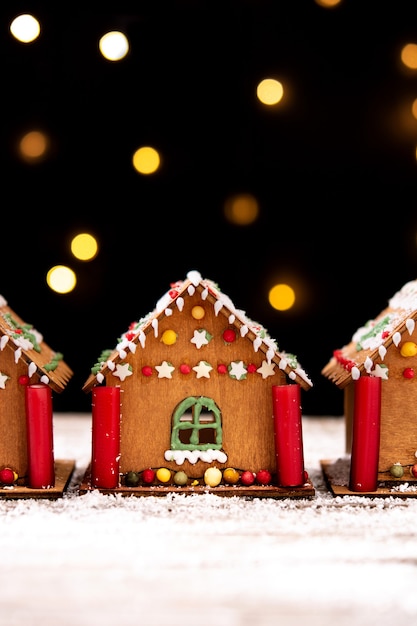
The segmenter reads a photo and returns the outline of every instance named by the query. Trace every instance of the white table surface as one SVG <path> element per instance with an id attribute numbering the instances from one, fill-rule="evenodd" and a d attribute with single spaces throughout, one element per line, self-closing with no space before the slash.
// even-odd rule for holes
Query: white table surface
<path id="1" fill-rule="evenodd" d="M 303 417 L 304 461 L 317 493 L 313 499 L 289 500 L 227 498 L 210 495 L 159 497 L 132 497 L 108 496 L 95 492 L 80 496 L 76 489 L 91 458 L 91 420 L 89 414 L 56 414 L 54 424 L 55 459 L 74 459 L 77 465 L 67 492 L 57 500 L 0 500 L 0 550 L 2 569 L 0 589 L 0 626 L 12 626 L 253 626 L 335 626 L 350 625 L 411 626 L 417 619 L 417 498 L 365 498 L 361 496 L 335 497 L 326 490 L 320 467 L 320 459 L 334 459 L 344 455 L 344 424 L 342 418 Z"/>

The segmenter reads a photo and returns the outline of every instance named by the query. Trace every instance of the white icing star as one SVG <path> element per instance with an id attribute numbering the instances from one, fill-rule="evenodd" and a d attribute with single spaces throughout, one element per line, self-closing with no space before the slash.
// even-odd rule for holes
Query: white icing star
<path id="1" fill-rule="evenodd" d="M 247 372 L 247 370 L 242 360 L 238 362 L 232 362 L 230 367 L 229 374 L 231 377 L 235 377 L 237 380 L 241 380 L 246 378 Z"/>
<path id="2" fill-rule="evenodd" d="M 9 378 L 8 376 L 3 374 L 0 371 L 0 389 L 5 389 L 5 386 L 6 382 Z"/>
<path id="3" fill-rule="evenodd" d="M 206 336 L 206 332 L 203 328 L 199 330 L 195 330 L 193 338 L 191 339 L 191 343 L 194 343 L 199 350 L 203 345 L 208 345 L 209 341 Z"/>
<path id="4" fill-rule="evenodd" d="M 197 374 L 197 378 L 205 377 L 206 378 L 210 378 L 210 376 L 209 372 L 213 369 L 211 365 L 206 362 L 202 361 L 200 361 L 198 365 L 192 368 Z"/>
<path id="5" fill-rule="evenodd" d="M 263 379 L 265 379 L 270 376 L 273 376 L 275 372 L 274 371 L 275 365 L 274 363 L 268 364 L 266 360 L 263 360 L 261 367 L 257 369 L 257 372 L 261 374 Z"/>
<path id="6" fill-rule="evenodd" d="M 388 380 L 389 368 L 383 365 L 377 364 L 374 369 L 372 373 L 375 377 L 379 377 L 383 380 Z"/>
<path id="7" fill-rule="evenodd" d="M 125 363 L 126 364 L 118 364 L 116 367 L 116 371 L 112 374 L 117 377 L 122 381 L 124 381 L 126 377 L 131 376 L 132 372 L 129 368 L 129 364 Z"/>
<path id="8" fill-rule="evenodd" d="M 158 378 L 166 378 L 171 379 L 172 377 L 172 373 L 175 369 L 175 367 L 171 365 L 166 361 L 163 361 L 161 365 L 159 366 L 155 366 L 155 368 L 158 372 Z"/>

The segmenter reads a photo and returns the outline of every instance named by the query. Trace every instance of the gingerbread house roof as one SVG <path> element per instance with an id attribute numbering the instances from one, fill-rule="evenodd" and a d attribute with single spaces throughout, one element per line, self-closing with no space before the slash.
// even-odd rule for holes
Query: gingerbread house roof
<path id="1" fill-rule="evenodd" d="M 29 379 L 37 372 L 41 381 L 50 386 L 55 392 L 61 392 L 73 375 L 72 371 L 63 360 L 62 354 L 53 351 L 43 340 L 43 336 L 31 325 L 23 321 L 8 305 L 7 301 L 0 294 L 0 351 L 7 349 L 13 349 L 15 357 L 15 362 L 24 361 L 27 365 L 27 370 Z"/>
<path id="2" fill-rule="evenodd" d="M 417 317 L 417 280 L 406 283 L 389 301 L 388 305 L 375 319 L 371 319 L 354 333 L 350 342 L 340 349 L 334 351 L 333 356 L 323 369 L 322 374 L 342 389 L 352 380 L 358 379 L 362 373 L 377 375 L 384 378 L 384 366 L 379 363 L 375 364 L 375 360 L 382 361 L 391 344 L 398 346 L 404 333 L 413 334 Z"/>
<path id="3" fill-rule="evenodd" d="M 249 319 L 244 311 L 237 309 L 229 297 L 225 295 L 213 281 L 208 279 L 203 279 L 198 271 L 190 271 L 185 280 L 173 283 L 168 291 L 159 299 L 154 310 L 138 321 L 132 323 L 127 331 L 123 333 L 114 349 L 104 351 L 92 369 L 89 377 L 83 386 L 83 390 L 87 392 L 95 385 L 103 382 L 106 375 L 115 368 L 116 364 L 126 358 L 128 351 L 135 353 L 138 343 L 144 349 L 148 333 L 153 332 L 157 333 L 159 320 L 164 316 L 169 316 L 173 314 L 174 309 L 181 312 L 184 305 L 184 299 L 199 290 L 202 299 L 212 303 L 216 317 L 221 312 L 227 316 L 230 324 L 235 326 L 242 336 L 246 336 L 253 344 L 253 348 L 256 353 L 259 349 L 263 352 L 268 363 L 274 362 L 292 380 L 299 383 L 304 390 L 312 387 L 312 382 L 298 361 L 296 356 L 279 350 L 276 342 L 260 324 Z"/>

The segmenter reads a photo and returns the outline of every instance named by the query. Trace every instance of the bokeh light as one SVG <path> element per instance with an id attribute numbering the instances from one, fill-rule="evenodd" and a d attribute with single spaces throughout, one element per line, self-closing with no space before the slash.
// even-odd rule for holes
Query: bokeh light
<path id="1" fill-rule="evenodd" d="M 248 193 L 232 196 L 226 199 L 224 206 L 224 213 L 226 218 L 230 223 L 241 226 L 249 225 L 256 221 L 259 215 L 259 205 L 257 199 L 252 195 Z"/>
<path id="2" fill-rule="evenodd" d="M 275 309 L 280 311 L 284 311 L 292 308 L 295 302 L 295 294 L 294 290 L 290 285 L 281 283 L 273 286 L 270 290 L 268 295 L 268 299 L 271 306 Z"/>
<path id="3" fill-rule="evenodd" d="M 69 267 L 62 265 L 55 265 L 47 273 L 46 281 L 51 290 L 62 294 L 72 292 L 76 285 L 77 281 L 75 272 Z"/>
<path id="4" fill-rule="evenodd" d="M 257 87 L 257 96 L 260 102 L 266 105 L 270 106 L 275 105 L 280 102 L 283 97 L 284 91 L 283 87 L 280 81 L 270 78 L 266 78 L 259 83 Z"/>
<path id="5" fill-rule="evenodd" d="M 49 145 L 48 137 L 43 132 L 34 130 L 27 133 L 22 137 L 19 143 L 19 153 L 22 159 L 32 163 L 41 161 L 46 156 Z"/>
<path id="6" fill-rule="evenodd" d="M 148 146 L 145 146 L 140 148 L 134 153 L 133 158 L 133 165 L 136 171 L 142 174 L 148 175 L 154 173 L 159 169 L 160 165 L 160 157 L 158 151 L 153 148 Z"/>
<path id="7" fill-rule="evenodd" d="M 92 235 L 88 233 L 80 233 L 73 238 L 71 242 L 71 251 L 74 256 L 78 259 L 84 261 L 89 261 L 93 259 L 97 256 L 98 250 L 98 244 L 96 238 Z"/>
<path id="8" fill-rule="evenodd" d="M 22 14 L 13 19 L 10 25 L 10 32 L 17 40 L 23 43 L 30 43 L 36 39 L 37 39 L 40 33 L 40 25 L 37 19 L 33 16 L 29 14 Z"/>
<path id="9" fill-rule="evenodd" d="M 417 69 L 417 44 L 409 43 L 402 48 L 401 53 L 401 60 L 404 65 L 408 68 L 413 70 Z"/>
<path id="10" fill-rule="evenodd" d="M 129 51 L 129 43 L 127 37 L 122 32 L 116 31 L 111 31 L 102 36 L 99 42 L 99 49 L 103 57 L 111 61 L 119 61 L 124 58 L 125 58 Z"/>

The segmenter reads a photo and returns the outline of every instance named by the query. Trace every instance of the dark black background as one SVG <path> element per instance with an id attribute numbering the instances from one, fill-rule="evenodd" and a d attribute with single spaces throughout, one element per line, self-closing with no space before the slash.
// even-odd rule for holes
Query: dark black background
<path id="1" fill-rule="evenodd" d="M 90 398 L 80 390 L 102 349 L 112 347 L 130 322 L 145 315 L 174 280 L 183 279 L 191 268 L 214 280 L 239 308 L 266 327 L 282 349 L 296 354 L 315 385 L 303 396 L 304 414 L 341 415 L 342 394 L 320 374 L 335 349 L 347 343 L 356 329 L 381 311 L 402 284 L 417 277 L 417 166 L 416 162 L 417 124 L 410 111 L 417 94 L 417 73 L 401 67 L 400 55 L 403 44 L 417 42 L 416 0 L 343 0 L 339 8 L 324 9 L 311 0 L 170 1 L 132 2 L 103 3 L 7 2 L 0 6 L 1 100 L 0 148 L 2 175 L 0 292 L 19 315 L 42 332 L 48 345 L 61 352 L 76 374 L 64 392 L 53 400 L 57 411 L 90 411 Z M 224 198 L 239 192 L 250 192 L 260 201 L 260 218 L 254 227 L 233 227 L 223 218 Z M 52 138 L 51 158 L 38 166 L 23 164 L 14 149 L 21 134 L 34 128 L 45 130 Z M 132 45 L 127 59 L 120 63 L 106 62 L 98 52 L 98 39 L 108 30 L 124 29 Z M 80 276 L 77 289 L 69 295 L 53 294 L 45 284 L 46 271 L 55 263 L 70 263 Z M 69 251 L 71 236 L 86 228 L 96 234 L 102 244 L 98 258 L 87 265 L 73 260 Z M 267 290 L 277 280 L 292 280 L 301 292 L 295 309 L 281 314 L 267 304 Z M 34 44 L 19 44 L 8 34 L 10 20 L 21 12 L 33 13 L 41 22 L 41 37 Z M 134 149 L 148 143 L 162 152 L 162 169 L 152 177 L 136 175 L 130 162 Z M 256 101 L 256 87 L 261 78 L 273 76 L 282 81 L 286 92 L 281 106 L 267 109 Z"/>

